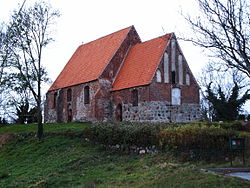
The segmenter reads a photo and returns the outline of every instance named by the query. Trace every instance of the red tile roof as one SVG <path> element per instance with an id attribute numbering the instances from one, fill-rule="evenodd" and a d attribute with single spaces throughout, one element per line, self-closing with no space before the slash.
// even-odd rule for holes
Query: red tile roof
<path id="1" fill-rule="evenodd" d="M 81 45 L 76 51 L 52 85 L 49 90 L 53 90 L 66 87 L 83 83 L 95 80 L 100 76 L 122 43 L 133 26 L 132 26 L 116 32 L 86 44 Z"/>
<path id="2" fill-rule="evenodd" d="M 157 68 L 160 62 L 169 40 L 173 34 L 168 34 L 161 37 L 156 38 L 136 45 L 131 48 L 121 68 L 113 85 L 112 91 L 144 85 L 150 84 L 155 74 Z"/>

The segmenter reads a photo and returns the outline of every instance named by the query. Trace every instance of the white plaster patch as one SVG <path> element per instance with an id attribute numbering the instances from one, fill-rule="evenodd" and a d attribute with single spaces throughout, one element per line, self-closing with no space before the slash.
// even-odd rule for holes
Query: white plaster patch
<path id="1" fill-rule="evenodd" d="M 176 61 L 176 42 L 173 38 L 171 41 L 171 61 L 172 67 L 171 65 L 172 69 L 170 70 L 175 71 L 176 69 L 175 63 Z"/>
<path id="2" fill-rule="evenodd" d="M 161 74 L 160 70 L 157 70 L 156 75 L 156 82 L 160 82 L 158 83 L 162 82 Z"/>
<path id="3" fill-rule="evenodd" d="M 183 85 L 183 57 L 184 56 L 180 55 L 178 57 L 178 62 L 179 76 L 179 84 L 182 85 Z"/>
<path id="4" fill-rule="evenodd" d="M 164 56 L 164 83 L 169 83 L 169 57 L 167 53 L 165 51 Z"/>

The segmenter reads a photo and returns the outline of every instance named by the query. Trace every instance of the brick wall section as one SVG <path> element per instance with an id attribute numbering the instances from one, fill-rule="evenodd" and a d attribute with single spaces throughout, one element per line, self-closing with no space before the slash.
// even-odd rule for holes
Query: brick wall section
<path id="1" fill-rule="evenodd" d="M 185 96 L 182 96 L 181 105 L 171 105 L 171 84 L 166 84 L 155 83 L 145 86 L 137 87 L 113 92 L 113 108 L 115 112 L 113 115 L 115 120 L 119 120 L 116 107 L 120 104 L 122 105 L 122 119 L 125 121 L 141 121 L 164 122 L 189 122 L 201 119 L 200 118 L 200 109 L 199 102 L 197 102 L 199 94 L 199 90 L 193 90 L 187 87 L 182 86 L 182 93 L 186 93 Z M 138 89 L 138 97 L 139 101 L 138 106 L 132 106 L 132 94 L 131 94 L 134 89 Z M 188 98 L 192 98 L 192 100 L 187 100 L 186 95 Z M 189 90 L 193 92 L 188 94 Z M 194 97 L 189 97 L 191 95 Z"/>
<path id="2" fill-rule="evenodd" d="M 95 111 L 94 107 L 95 107 L 96 100 L 94 96 L 98 93 L 99 89 L 99 83 L 98 81 L 95 81 L 91 82 L 78 85 L 60 89 L 59 90 L 49 91 L 47 94 L 47 96 L 45 108 L 45 122 L 65 122 L 69 121 L 68 116 L 68 110 L 72 109 L 72 121 L 81 121 L 79 122 L 87 121 L 91 121 L 95 120 Z M 85 105 L 84 100 L 84 87 L 89 85 L 90 89 L 90 103 Z M 72 99 L 69 103 L 67 100 L 67 92 L 68 88 L 72 90 Z M 54 101 L 54 93 L 56 92 L 58 93 L 57 98 L 57 103 L 55 108 L 53 107 Z"/>

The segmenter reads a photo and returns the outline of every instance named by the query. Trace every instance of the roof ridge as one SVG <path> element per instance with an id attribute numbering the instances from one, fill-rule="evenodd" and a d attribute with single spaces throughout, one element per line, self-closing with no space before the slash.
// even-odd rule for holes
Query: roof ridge
<path id="1" fill-rule="evenodd" d="M 79 47 L 82 46 L 87 45 L 91 43 L 101 39 L 107 37 L 111 35 L 113 35 L 117 33 L 125 30 L 130 28 L 130 29 L 134 26 L 132 25 L 130 26 L 119 30 L 106 35 L 98 38 L 94 40 L 90 41 L 86 43 L 81 44 Z"/>
<path id="2" fill-rule="evenodd" d="M 123 41 L 124 41 L 128 34 L 134 26 L 130 26 L 107 35 L 92 41 L 85 44 L 79 45 L 78 47 L 64 67 L 58 76 L 49 89 L 49 91 L 53 90 L 83 83 L 90 81 L 97 80 L 103 72 L 114 55 L 120 47 Z M 87 70 L 87 76 L 81 76 L 81 72 L 80 74 L 79 71 Z M 96 62 L 96 70 L 91 70 L 93 66 L 92 62 Z M 99 55 L 92 53 L 99 48 Z M 75 78 L 67 79 L 69 74 Z M 86 49 L 86 53 L 83 53 L 82 49 Z M 108 45 L 108 47 L 103 45 Z M 74 73 L 79 72 L 76 74 Z M 85 56 L 88 55 L 88 57 Z M 100 47 L 101 44 L 101 49 Z"/>
<path id="3" fill-rule="evenodd" d="M 143 44 L 147 42 L 149 42 L 156 39 L 166 37 L 169 35 L 175 34 L 173 33 L 175 32 L 170 32 L 172 33 L 169 33 L 156 37 L 145 41 L 140 43 L 135 44 L 134 47 L 136 45 Z"/>
<path id="4" fill-rule="evenodd" d="M 119 50 L 121 46 L 126 39 L 130 32 L 133 28 L 134 26 L 133 25 L 131 26 L 126 28 L 118 31 L 116 32 L 127 30 L 125 29 L 129 29 L 126 35 L 125 37 L 124 35 L 124 37 L 120 44 L 120 47 L 117 49 L 109 60 L 109 62 L 112 62 L 111 61 L 115 55 Z M 100 77 L 103 73 L 109 64 L 109 63 L 108 63 L 103 70 L 99 75 L 98 78 L 100 78 Z M 121 67 L 123 63 L 122 61 L 122 64 L 119 66 Z M 114 34 L 117 32 L 112 33 Z M 124 62 L 125 57 L 123 60 Z M 134 29 L 135 31 L 135 28 Z M 117 73 L 118 75 L 118 72 Z"/>

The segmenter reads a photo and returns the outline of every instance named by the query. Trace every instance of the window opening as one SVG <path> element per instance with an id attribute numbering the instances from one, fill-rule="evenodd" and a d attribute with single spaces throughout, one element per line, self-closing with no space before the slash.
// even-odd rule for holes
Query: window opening
<path id="1" fill-rule="evenodd" d="M 132 105 L 134 106 L 138 106 L 138 89 L 137 91 L 136 89 L 132 91 Z"/>
<path id="2" fill-rule="evenodd" d="M 120 104 L 118 104 L 117 109 L 117 119 L 118 121 L 122 121 L 123 120 L 122 117 L 122 105 Z"/>
<path id="3" fill-rule="evenodd" d="M 172 80 L 172 84 L 175 84 L 176 82 L 176 80 L 175 71 L 172 71 L 171 74 Z"/>
<path id="4" fill-rule="evenodd" d="M 72 100 L 72 89 L 68 89 L 67 92 L 67 102 L 73 101 Z"/>
<path id="5" fill-rule="evenodd" d="M 89 86 L 85 86 L 84 89 L 84 102 L 85 104 L 89 104 L 90 102 L 90 90 Z"/>
<path id="6" fill-rule="evenodd" d="M 57 100 L 57 92 L 55 92 L 54 95 L 53 104 L 53 108 L 56 108 Z"/>

